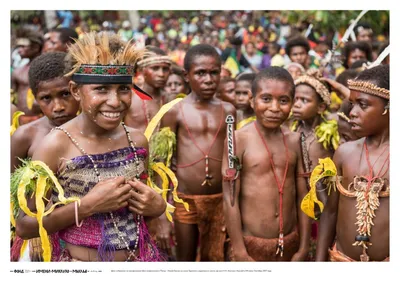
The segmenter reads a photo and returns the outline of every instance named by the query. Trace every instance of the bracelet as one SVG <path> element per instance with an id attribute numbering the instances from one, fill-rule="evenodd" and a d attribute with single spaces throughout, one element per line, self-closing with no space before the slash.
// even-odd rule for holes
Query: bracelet
<path id="1" fill-rule="evenodd" d="M 77 227 L 81 227 L 83 223 L 83 219 L 79 224 L 78 215 L 78 201 L 75 201 L 75 222 Z M 80 206 L 80 203 L 79 204 Z"/>

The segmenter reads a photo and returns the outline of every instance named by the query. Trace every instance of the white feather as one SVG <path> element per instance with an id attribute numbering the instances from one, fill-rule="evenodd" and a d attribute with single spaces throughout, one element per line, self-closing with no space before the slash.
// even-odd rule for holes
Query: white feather
<path id="1" fill-rule="evenodd" d="M 368 66 L 368 69 L 372 68 L 379 65 L 387 56 L 390 52 L 390 45 L 388 45 L 385 49 L 378 57 L 373 63 Z"/>
<path id="2" fill-rule="evenodd" d="M 343 36 L 342 40 L 340 40 L 344 43 L 346 43 L 347 42 L 349 37 L 355 26 L 364 14 L 368 12 L 368 10 L 363 10 L 358 16 L 355 20 L 353 20 L 351 24 L 348 28 Z"/>

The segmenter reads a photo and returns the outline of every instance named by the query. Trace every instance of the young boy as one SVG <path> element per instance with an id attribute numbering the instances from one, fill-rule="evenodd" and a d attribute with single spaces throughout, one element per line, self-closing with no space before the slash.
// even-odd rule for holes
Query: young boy
<path id="1" fill-rule="evenodd" d="M 390 187 L 389 160 L 390 143 L 389 132 L 389 102 L 390 98 L 389 77 L 389 65 L 381 65 L 364 71 L 354 80 L 349 82 L 349 87 L 351 91 L 350 100 L 353 106 L 350 112 L 350 122 L 352 129 L 361 139 L 343 144 L 335 153 L 333 160 L 336 166 L 337 173 L 341 178 L 337 177 L 335 190 L 331 189 L 331 193 L 321 217 L 317 248 L 317 261 L 348 261 L 389 261 L 389 205 Z"/>
<path id="2" fill-rule="evenodd" d="M 74 43 L 74 39 L 78 39 L 78 35 L 76 31 L 74 29 L 70 28 L 57 28 L 50 31 L 44 36 L 45 40 L 42 53 L 58 51 L 63 52 L 67 52 L 68 48 L 69 45 Z"/>
<path id="3" fill-rule="evenodd" d="M 204 44 L 200 44 L 190 48 L 185 56 L 184 65 L 192 92 L 178 104 L 173 107 L 163 118 L 162 127 L 169 127 L 176 134 L 177 146 L 175 154 L 177 171 L 176 175 L 179 182 L 178 195 L 189 204 L 189 213 L 184 209 L 182 204 L 176 204 L 175 216 L 174 221 L 177 246 L 177 261 L 195 261 L 198 242 L 200 237 L 200 261 L 220 261 L 224 260 L 223 249 L 226 234 L 223 221 L 222 200 L 222 182 L 221 167 L 223 143 L 226 135 L 225 117 L 229 114 L 236 116 L 234 105 L 215 98 L 220 79 L 221 59 L 214 47 Z"/>
<path id="4" fill-rule="evenodd" d="M 154 99 L 149 101 L 140 99 L 138 95 L 133 95 L 131 106 L 124 120 L 125 124 L 131 127 L 138 129 L 143 133 L 151 120 L 167 100 L 163 92 L 163 90 L 170 74 L 171 65 L 171 61 L 164 51 L 157 47 L 151 46 L 146 46 L 146 48 L 149 53 L 144 59 L 138 62 L 139 71 L 143 73 L 144 81 L 142 88 L 145 92 L 151 95 Z"/>
<path id="5" fill-rule="evenodd" d="M 11 77 L 12 89 L 16 91 L 17 95 L 17 102 L 16 106 L 26 115 L 20 117 L 21 124 L 24 124 L 40 118 L 41 113 L 38 105 L 34 101 L 29 86 L 29 78 L 28 74 L 31 63 L 33 59 L 40 55 L 43 45 L 43 39 L 42 35 L 34 31 L 28 30 L 21 30 L 18 35 L 18 38 L 16 44 L 19 49 L 18 51 L 21 57 L 22 58 L 26 58 L 31 61 L 27 64 L 18 68 L 13 71 Z"/>
<path id="6" fill-rule="evenodd" d="M 29 83 L 36 100 L 44 116 L 37 120 L 19 127 L 11 137 L 11 172 L 14 172 L 15 168 L 21 164 L 19 158 L 24 159 L 32 156 L 35 150 L 41 143 L 43 139 L 54 127 L 59 126 L 75 117 L 79 109 L 79 104 L 70 93 L 69 88 L 69 78 L 63 76 L 65 68 L 64 61 L 66 53 L 62 52 L 53 52 L 51 53 L 43 54 L 32 61 L 29 71 Z"/>
<path id="7" fill-rule="evenodd" d="M 295 87 L 291 76 L 285 69 L 278 67 L 270 67 L 260 72 L 253 81 L 252 88 L 253 97 L 251 102 L 257 119 L 254 123 L 236 132 L 235 141 L 235 153 L 242 167 L 239 176 L 233 184 L 235 188 L 231 190 L 231 183 L 227 181 L 223 182 L 224 205 L 224 213 L 231 246 L 229 259 L 237 261 L 302 261 L 307 257 L 310 232 L 310 221 L 300 209 L 300 202 L 307 192 L 305 179 L 296 176 L 303 171 L 299 141 L 299 134 L 281 131 L 281 125 L 288 117 L 292 106 Z M 221 174 L 225 175 L 228 167 L 227 145 L 225 144 Z"/>
<path id="8" fill-rule="evenodd" d="M 221 77 L 221 79 L 216 94 L 216 98 L 218 98 L 222 100 L 223 101 L 231 103 L 233 106 L 235 103 L 235 79 L 230 77 Z"/>
<path id="9" fill-rule="evenodd" d="M 237 110 L 237 130 L 249 124 L 255 120 L 254 111 L 250 104 L 252 94 L 251 93 L 252 83 L 256 75 L 257 74 L 251 73 L 243 73 L 236 78 L 235 95 L 235 106 Z"/>
<path id="10" fill-rule="evenodd" d="M 310 50 L 310 46 L 306 38 L 301 36 L 300 36 L 292 38 L 288 41 L 285 47 L 285 52 L 292 62 L 299 63 L 306 70 L 308 70 L 309 66 L 309 57 L 308 53 Z"/>

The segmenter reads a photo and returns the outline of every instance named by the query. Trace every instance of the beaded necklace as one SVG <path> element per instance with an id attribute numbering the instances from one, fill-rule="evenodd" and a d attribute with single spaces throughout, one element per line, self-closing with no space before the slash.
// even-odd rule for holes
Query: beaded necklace
<path id="1" fill-rule="evenodd" d="M 138 214 L 137 217 L 137 224 L 136 239 L 135 244 L 133 249 L 130 249 L 129 245 L 122 233 L 117 226 L 117 222 L 114 216 L 113 212 L 109 212 L 112 221 L 115 229 L 117 231 L 118 237 L 125 245 L 127 250 L 129 254 L 126 260 L 127 262 L 132 258 L 133 260 L 136 259 L 135 251 L 136 251 L 138 246 L 139 240 L 140 227 L 140 223 L 142 220 L 142 216 Z M 54 129 L 62 130 L 70 139 L 80 151 L 80 152 L 88 157 L 93 165 L 99 183 L 102 179 L 98 170 L 97 165 L 91 155 L 86 153 L 86 152 L 79 144 L 71 135 L 68 131 L 61 127 L 57 127 Z M 122 121 L 122 125 L 126 133 L 128 140 L 129 144 L 132 148 L 134 153 L 134 157 L 136 166 L 136 174 L 135 178 L 138 179 L 140 178 L 139 169 L 138 171 L 139 160 L 137 154 L 136 149 L 130 137 L 129 132 L 126 127 Z"/>

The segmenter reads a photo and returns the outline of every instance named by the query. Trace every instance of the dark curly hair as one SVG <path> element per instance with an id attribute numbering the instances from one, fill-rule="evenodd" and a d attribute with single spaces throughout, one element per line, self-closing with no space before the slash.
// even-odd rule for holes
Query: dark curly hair
<path id="1" fill-rule="evenodd" d="M 65 76 L 64 75 L 65 65 L 65 61 L 66 53 L 62 52 L 48 52 L 50 53 L 45 53 L 35 58 L 32 62 L 30 66 L 29 73 L 29 84 L 32 91 L 35 96 L 38 90 L 39 83 L 45 81 Z"/>
<path id="2" fill-rule="evenodd" d="M 187 52 L 184 59 L 184 67 L 187 72 L 191 71 L 190 70 L 191 64 L 192 64 L 195 57 L 200 56 L 209 56 L 214 57 L 217 61 L 217 65 L 218 63 L 221 67 L 221 60 L 220 56 L 214 47 L 210 45 L 206 44 L 199 44 L 190 48 Z"/>
<path id="3" fill-rule="evenodd" d="M 65 44 L 68 43 L 72 44 L 74 43 L 74 39 L 78 39 L 78 35 L 76 31 L 74 29 L 68 28 L 57 28 L 50 31 L 53 32 L 59 33 L 59 37 L 61 42 Z"/>
<path id="4" fill-rule="evenodd" d="M 364 52 L 366 55 L 367 60 L 370 61 L 372 60 L 372 50 L 370 45 L 366 42 L 361 41 L 357 41 L 355 42 L 349 42 L 344 46 L 343 51 L 343 59 L 344 57 L 343 65 L 346 69 L 349 68 L 347 62 L 351 53 L 352 52 L 357 49 L 358 49 Z"/>
<path id="5" fill-rule="evenodd" d="M 287 43 L 285 49 L 286 54 L 289 56 L 292 48 L 295 47 L 299 46 L 304 47 L 307 53 L 310 51 L 310 46 L 307 39 L 305 37 L 301 36 L 297 36 L 295 37 L 290 39 Z"/>
<path id="6" fill-rule="evenodd" d="M 295 85 L 292 77 L 289 72 L 285 69 L 281 67 L 280 67 L 272 66 L 274 67 L 269 67 L 263 70 L 258 73 L 253 81 L 251 90 L 253 95 L 253 97 L 255 97 L 259 86 L 259 82 L 263 80 L 276 80 L 280 81 L 287 82 L 291 87 L 290 93 L 291 97 L 294 97 L 295 91 Z"/>
<path id="7" fill-rule="evenodd" d="M 389 65 L 378 65 L 378 66 L 362 71 L 355 79 L 355 81 L 367 81 L 372 83 L 381 88 L 385 89 L 390 90 L 389 76 Z"/>

